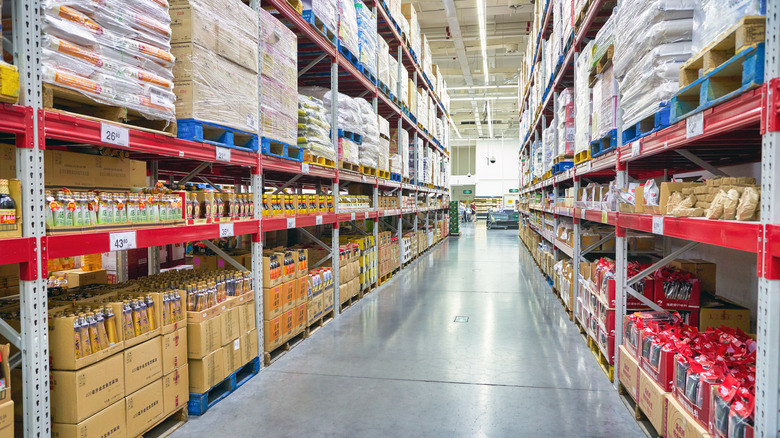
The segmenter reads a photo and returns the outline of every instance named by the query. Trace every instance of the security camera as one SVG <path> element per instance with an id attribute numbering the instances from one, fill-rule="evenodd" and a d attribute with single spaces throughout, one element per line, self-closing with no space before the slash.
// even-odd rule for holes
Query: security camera
<path id="1" fill-rule="evenodd" d="M 471 176 L 472 176 L 470 172 L 467 174 L 467 178 L 471 178 Z"/>
<path id="2" fill-rule="evenodd" d="M 496 160 L 495 156 L 491 156 L 490 159 L 490 163 L 495 163 L 496 161 Z"/>

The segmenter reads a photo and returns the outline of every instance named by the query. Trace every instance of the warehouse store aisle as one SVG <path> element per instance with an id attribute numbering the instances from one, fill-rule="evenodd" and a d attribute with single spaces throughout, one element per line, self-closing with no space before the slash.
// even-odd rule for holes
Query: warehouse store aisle
<path id="1" fill-rule="evenodd" d="M 193 417 L 175 436 L 208 436 L 333 437 L 613 437 L 638 437 L 643 435 L 539 273 L 517 236 L 517 231 L 486 230 L 483 223 L 461 225 L 462 237 L 448 239 L 401 274 L 351 308 L 200 417 Z M 455 323 L 455 316 L 468 316 L 468 323 Z"/>

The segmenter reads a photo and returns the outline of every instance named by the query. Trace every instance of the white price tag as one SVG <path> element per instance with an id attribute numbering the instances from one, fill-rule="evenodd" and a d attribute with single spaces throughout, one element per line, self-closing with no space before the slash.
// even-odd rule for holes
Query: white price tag
<path id="1" fill-rule="evenodd" d="M 184 157 L 185 155 L 186 154 L 182 151 L 179 151 L 179 157 Z"/>
<path id="2" fill-rule="evenodd" d="M 216 147 L 216 161 L 220 161 L 230 163 L 231 159 L 231 149 L 227 148 L 220 147 Z"/>
<path id="3" fill-rule="evenodd" d="M 369 215 L 369 213 L 368 212 L 364 212 L 364 219 L 368 219 Z"/>
<path id="4" fill-rule="evenodd" d="M 169 105 L 169 100 L 161 90 L 158 90 L 154 87 L 150 87 L 150 98 L 152 105 L 165 106 Z"/>
<path id="5" fill-rule="evenodd" d="M 351 212 L 351 220 L 354 221 L 356 216 L 355 215 L 354 211 L 352 214 Z"/>
<path id="6" fill-rule="evenodd" d="M 257 117 L 250 114 L 248 114 L 246 118 L 247 122 L 247 125 L 252 128 L 256 129 L 258 128 Z"/>
<path id="7" fill-rule="evenodd" d="M 323 219 L 322 215 L 317 215 L 315 219 L 315 224 L 318 225 L 322 225 L 323 223 Z"/>
<path id="8" fill-rule="evenodd" d="M 127 147 L 129 144 L 129 133 L 128 129 L 109 123 L 101 123 L 101 141 L 105 143 L 113 144 Z"/>
<path id="9" fill-rule="evenodd" d="M 361 175 L 361 180 L 364 184 L 366 181 L 366 179 L 365 175 Z"/>
<path id="10" fill-rule="evenodd" d="M 693 138 L 702 135 L 704 131 L 704 127 L 703 112 L 695 114 L 686 119 L 686 138 Z"/>
<path id="11" fill-rule="evenodd" d="M 662 216 L 653 216 L 652 225 L 652 232 L 653 234 L 662 235 L 664 234 L 664 217 Z"/>
<path id="12" fill-rule="evenodd" d="M 638 139 L 631 144 L 631 157 L 636 157 L 640 155 L 641 153 L 641 143 Z"/>
<path id="13" fill-rule="evenodd" d="M 225 238 L 234 236 L 234 223 L 230 222 L 226 222 L 228 223 L 220 223 L 219 226 L 219 237 L 221 238 Z"/>
<path id="14" fill-rule="evenodd" d="M 579 210 L 581 211 L 581 219 L 585 220 L 586 218 L 586 210 L 584 209 Z"/>
<path id="15" fill-rule="evenodd" d="M 301 172 L 304 174 L 309 174 L 310 170 L 310 165 L 307 163 L 302 163 L 301 168 Z"/>
<path id="16" fill-rule="evenodd" d="M 136 231 L 129 231 L 127 232 L 117 232 L 109 234 L 110 247 L 111 251 L 134 249 L 137 247 L 136 238 Z"/>
<path id="17" fill-rule="evenodd" d="M 292 217 L 294 218 L 287 218 L 286 221 L 287 229 L 291 229 L 296 228 L 296 218 Z"/>

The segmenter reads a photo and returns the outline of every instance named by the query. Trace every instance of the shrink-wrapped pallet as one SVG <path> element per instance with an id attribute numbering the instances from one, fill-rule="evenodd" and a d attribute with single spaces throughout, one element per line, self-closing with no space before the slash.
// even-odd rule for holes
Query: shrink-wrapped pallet
<path id="1" fill-rule="evenodd" d="M 322 101 L 316 98 L 299 94 L 298 99 L 298 134 L 297 145 L 305 150 L 307 150 L 317 156 L 333 160 L 337 160 L 337 153 L 331 141 L 331 127 L 327 112 Z"/>
<path id="2" fill-rule="evenodd" d="M 321 21 L 329 31 L 335 34 L 338 23 L 338 0 L 303 0 L 303 9 L 312 11 L 315 17 Z"/>
<path id="3" fill-rule="evenodd" d="M 354 3 L 356 11 L 358 31 L 359 47 L 359 54 L 358 56 L 360 64 L 373 76 L 377 76 L 377 24 L 375 14 L 362 2 L 358 0 Z"/>
<path id="4" fill-rule="evenodd" d="M 389 46 L 382 36 L 377 38 L 377 78 L 386 86 L 390 86 L 389 63 L 388 59 L 389 55 Z"/>
<path id="5" fill-rule="evenodd" d="M 357 19 L 355 6 L 352 0 L 339 0 L 338 7 L 339 5 L 340 20 L 340 24 L 338 28 L 338 37 L 339 43 L 349 51 L 353 55 L 357 57 L 359 52 L 358 33 Z"/>

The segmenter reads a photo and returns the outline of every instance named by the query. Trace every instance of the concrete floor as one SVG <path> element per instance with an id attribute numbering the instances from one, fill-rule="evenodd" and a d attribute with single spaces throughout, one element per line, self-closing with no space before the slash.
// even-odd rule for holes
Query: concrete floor
<path id="1" fill-rule="evenodd" d="M 639 437 L 644 436 L 552 293 L 517 236 L 517 230 L 485 230 L 484 222 L 461 225 L 461 237 L 448 239 L 388 283 L 353 306 L 200 417 L 193 417 L 173 436 L 355 437 Z M 469 316 L 468 323 L 453 323 L 455 316 Z"/>

